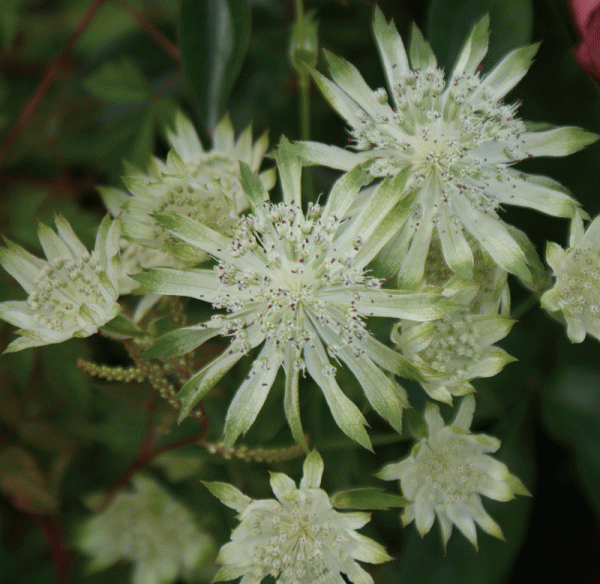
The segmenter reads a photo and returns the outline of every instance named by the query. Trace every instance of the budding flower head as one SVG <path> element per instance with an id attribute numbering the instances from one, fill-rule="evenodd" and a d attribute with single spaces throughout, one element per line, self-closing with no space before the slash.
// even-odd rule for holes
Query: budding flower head
<path id="1" fill-rule="evenodd" d="M 453 396 L 465 395 L 474 391 L 470 381 L 474 379 L 494 376 L 508 363 L 515 360 L 503 350 L 492 345 L 507 335 L 514 323 L 510 318 L 495 313 L 489 314 L 481 314 L 476 310 L 481 308 L 482 286 L 471 285 L 458 288 L 448 297 L 465 306 L 431 322 L 416 322 L 405 320 L 398 322 L 392 329 L 391 339 L 397 350 L 411 362 L 421 374 L 421 385 L 431 398 L 451 404 Z"/>
<path id="2" fill-rule="evenodd" d="M 372 160 L 371 177 L 393 176 L 404 169 L 411 169 L 408 187 L 418 189 L 410 217 L 399 229 L 392 251 L 398 259 L 400 285 L 413 287 L 418 284 L 423 273 L 425 259 L 433 233 L 439 234 L 445 261 L 452 270 L 467 279 L 472 279 L 474 258 L 465 233 L 470 233 L 500 266 L 527 281 L 531 280 L 524 253 L 497 213 L 501 205 L 508 204 L 533 208 L 554 216 L 571 217 L 578 205 L 560 185 L 549 179 L 515 171 L 510 166 L 522 159 L 537 156 L 561 156 L 571 153 L 596 140 L 597 136 L 574 127 L 535 131 L 516 116 L 519 103 L 505 104 L 503 98 L 527 72 L 538 46 L 528 46 L 512 51 L 487 75 L 481 77 L 478 65 L 487 53 L 489 16 L 485 16 L 474 26 L 462 49 L 452 73 L 447 78 L 417 27 L 413 28 L 409 56 L 393 23 L 387 23 L 381 11 L 375 8 L 374 32 L 387 80 L 389 90 L 371 90 L 355 66 L 326 51 L 332 81 L 314 70 L 313 77 L 326 98 L 349 125 L 353 152 L 312 142 L 298 143 L 298 151 L 305 161 L 347 170 L 359 161 Z"/>
<path id="3" fill-rule="evenodd" d="M 577 215 L 573 220 L 569 248 L 563 249 L 557 244 L 549 241 L 547 245 L 546 258 L 554 273 L 555 282 L 553 287 L 542 295 L 541 302 L 543 307 L 550 311 L 559 311 L 566 320 L 568 338 L 575 343 L 582 342 L 588 333 L 600 341 L 600 217 L 596 217 L 585 232 L 581 216 Z"/>
<path id="4" fill-rule="evenodd" d="M 310 205 L 305 215 L 301 205 L 301 165 L 284 140 L 276 155 L 283 189 L 283 203 L 272 204 L 258 178 L 242 166 L 242 180 L 253 212 L 239 221 L 231 238 L 184 217 L 156 216 L 163 226 L 184 241 L 211 254 L 219 262 L 215 268 L 186 270 L 154 269 L 134 277 L 156 293 L 191 296 L 211 303 L 214 308 L 227 310 L 204 323 L 166 334 L 145 356 L 171 356 L 189 351 L 216 335 L 233 337 L 229 348 L 193 376 L 179 393 L 185 416 L 238 360 L 262 344 L 260 351 L 228 410 L 225 426 L 225 443 L 228 447 L 253 424 L 282 365 L 286 375 L 284 403 L 287 420 L 298 443 L 305 445 L 299 414 L 298 379 L 307 372 L 321 388 L 337 425 L 351 438 L 370 449 L 370 441 L 364 427 L 367 422 L 357 407 L 342 391 L 335 379 L 336 368 L 330 360 L 347 365 L 363 388 L 370 404 L 399 432 L 403 408 L 407 404 L 404 394 L 386 373 L 406 374 L 405 359 L 375 339 L 366 329 L 364 318 L 371 316 L 425 320 L 436 318 L 457 306 L 434 294 L 381 289 L 382 282 L 369 276 L 364 269 L 389 238 L 389 223 L 381 223 L 392 212 L 399 218 L 408 211 L 401 202 L 397 207 L 388 194 L 404 180 L 403 176 L 382 183 L 369 204 L 349 222 L 341 221 L 365 178 L 365 170 L 358 167 L 337 181 L 325 206 Z"/>
<path id="5" fill-rule="evenodd" d="M 100 571 L 122 560 L 132 562 L 132 584 L 170 584 L 180 577 L 198 579 L 199 571 L 214 558 L 215 545 L 211 537 L 199 531 L 189 511 L 152 478 L 138 474 L 132 481 L 134 489 L 118 493 L 107 508 L 84 522 L 77 536 L 76 545 L 79 550 L 92 558 L 88 568 L 92 572 Z"/>
<path id="6" fill-rule="evenodd" d="M 381 545 L 355 531 L 369 522 L 370 514 L 362 512 L 340 513 L 333 508 L 328 495 L 320 486 L 323 469 L 323 462 L 318 452 L 312 451 L 304 462 L 304 475 L 298 489 L 293 479 L 282 473 L 271 473 L 271 486 L 277 500 L 252 500 L 234 487 L 225 483 L 204 483 L 210 491 L 226 505 L 239 512 L 240 525 L 233 530 L 230 542 L 222 547 L 216 562 L 222 565 L 214 581 L 232 580 L 241 576 L 243 584 L 260 584 L 265 576 L 271 575 L 282 584 L 318 584 L 343 583 L 341 572 L 354 584 L 373 584 L 373 579 L 355 560 L 376 564 L 392 559 Z"/>
<path id="7" fill-rule="evenodd" d="M 38 235 L 47 260 L 37 258 L 18 245 L 6 240 L 6 248 L 0 248 L 0 264 L 15 278 L 28 294 L 27 301 L 9 301 L 0 303 L 0 318 L 20 328 L 18 332 L 21 336 L 9 345 L 6 352 L 12 352 L 31 347 L 62 342 L 73 337 L 87 337 L 116 316 L 120 310 L 117 300 L 119 292 L 118 282 L 120 271 L 119 255 L 120 219 L 112 221 L 107 214 L 97 232 L 94 250 L 90 253 L 77 237 L 68 223 L 61 215 L 55 218 L 57 233 L 43 224 L 39 224 Z"/>
<path id="8" fill-rule="evenodd" d="M 454 524 L 477 547 L 476 523 L 488 533 L 502 539 L 502 530 L 484 509 L 481 500 L 481 495 L 500 501 L 512 500 L 515 494 L 529 494 L 520 480 L 509 472 L 506 466 L 487 454 L 497 451 L 501 444 L 498 439 L 482 434 L 471 434 L 469 430 L 475 406 L 474 396 L 470 394 L 462 399 L 460 407 L 452 424 L 446 426 L 437 406 L 428 402 L 425 412 L 428 436 L 415 445 L 410 455 L 400 462 L 387 465 L 376 475 L 383 480 L 399 480 L 403 494 L 411 502 L 402 515 L 402 521 L 404 526 L 415 520 L 417 529 L 422 536 L 430 530 L 437 514 L 444 544 L 448 542 Z"/>
<path id="9" fill-rule="evenodd" d="M 176 113 L 174 131 L 167 131 L 167 138 L 172 148 L 165 162 L 154 157 L 147 172 L 142 172 L 130 166 L 123 180 L 131 193 L 122 205 L 124 235 L 132 241 L 154 249 L 162 249 L 174 259 L 162 265 L 180 265 L 181 259 L 191 265 L 206 260 L 208 255 L 177 240 L 151 217 L 155 213 L 180 215 L 190 217 L 222 233 L 230 233 L 240 214 L 248 205 L 240 184 L 239 161 L 247 163 L 253 172 L 257 173 L 268 145 L 266 133 L 253 145 L 251 127 L 247 128 L 236 141 L 229 116 L 224 117 L 216 127 L 213 134 L 213 149 L 205 151 L 192 124 L 180 111 Z M 119 190 L 100 187 L 104 200 L 111 202 L 119 200 Z M 274 170 L 261 173 L 261 179 L 267 188 L 271 188 L 274 180 Z"/>

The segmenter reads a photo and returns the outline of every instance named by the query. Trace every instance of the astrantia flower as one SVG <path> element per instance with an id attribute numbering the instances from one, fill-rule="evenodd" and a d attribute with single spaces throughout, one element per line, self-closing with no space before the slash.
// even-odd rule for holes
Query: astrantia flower
<path id="1" fill-rule="evenodd" d="M 405 174 L 383 182 L 361 212 L 341 227 L 341 221 L 364 180 L 365 172 L 358 167 L 337 181 L 324 208 L 310 204 L 306 216 L 301 208 L 300 165 L 286 141 L 279 147 L 278 160 L 284 199 L 279 205 L 271 203 L 262 184 L 246 167 L 242 167 L 242 179 L 253 213 L 240 220 L 231 238 L 190 219 L 176 216 L 157 216 L 157 220 L 174 235 L 212 255 L 219 263 L 214 269 L 154 269 L 134 277 L 157 293 L 194 297 L 211 303 L 215 309 L 227 310 L 204 323 L 166 334 L 146 356 L 185 354 L 216 335 L 233 337 L 229 347 L 190 379 L 177 396 L 183 401 L 183 416 L 213 387 L 238 360 L 260 345 L 264 345 L 229 408 L 225 428 L 225 443 L 228 447 L 253 423 L 282 365 L 286 376 L 284 406 L 295 439 L 304 445 L 298 402 L 298 376 L 306 371 L 321 388 L 336 422 L 347 435 L 370 449 L 363 415 L 335 382 L 335 368 L 329 357 L 346 364 L 357 378 L 373 408 L 395 428 L 401 428 L 402 409 L 407 403 L 398 387 L 382 370 L 402 375 L 407 373 L 405 359 L 372 337 L 365 327 L 364 317 L 375 316 L 421 320 L 435 319 L 456 306 L 435 294 L 414 294 L 404 291 L 381 289 L 381 282 L 365 273 L 365 267 L 386 242 L 396 222 L 406 216 L 409 207 L 405 200 L 395 204 L 390 194 L 405 182 Z"/>
<path id="2" fill-rule="evenodd" d="M 437 514 L 444 544 L 449 540 L 454 525 L 477 547 L 476 523 L 489 534 L 502 539 L 501 529 L 482 507 L 481 495 L 500 501 L 512 500 L 515 494 L 530 494 L 519 479 L 510 473 L 505 465 L 487 454 L 498 450 L 500 443 L 498 439 L 482 434 L 471 434 L 469 430 L 475 406 L 474 396 L 470 394 L 464 397 L 452 425 L 444 425 L 438 406 L 428 403 L 424 412 L 429 435 L 415 445 L 409 457 L 399 462 L 387 465 L 376 475 L 383 480 L 399 480 L 403 494 L 412 503 L 406 507 L 401 519 L 405 526 L 415 520 L 417 529 L 422 536 L 430 530 Z"/>
<path id="3" fill-rule="evenodd" d="M 133 491 L 120 491 L 105 510 L 92 517 L 82 525 L 76 541 L 77 548 L 83 553 L 92 557 L 89 567 L 90 571 L 99 571 L 123 560 L 132 562 L 132 584 L 170 584 L 182 576 L 186 578 L 198 577 L 198 571 L 214 557 L 215 545 L 211 537 L 199 531 L 189 511 L 151 478 L 138 474 L 133 480 Z"/>
<path id="4" fill-rule="evenodd" d="M 27 301 L 9 301 L 0 303 L 0 318 L 20 328 L 18 333 L 22 336 L 10 344 L 6 351 L 11 352 L 31 347 L 62 342 L 73 337 L 86 337 L 94 333 L 119 313 L 118 296 L 120 219 L 112 222 L 108 214 L 102 222 L 97 233 L 94 250 L 90 253 L 77 237 L 66 220 L 60 216 L 55 218 L 58 234 L 43 224 L 39 224 L 39 240 L 48 261 L 35 257 L 20 246 L 8 241 L 5 248 L 0 248 L 0 264 L 15 278 L 28 294 Z"/>
<path id="5" fill-rule="evenodd" d="M 247 128 L 236 141 L 229 117 L 224 117 L 214 130 L 212 149 L 205 152 L 192 123 L 179 111 L 175 118 L 175 131 L 166 133 L 172 148 L 165 162 L 154 157 L 146 174 L 131 167 L 123 181 L 132 194 L 123 205 L 123 233 L 129 239 L 146 247 L 164 250 L 173 256 L 193 264 L 208 258 L 205 254 L 176 240 L 150 216 L 156 213 L 180 215 L 190 217 L 221 233 L 230 233 L 237 222 L 240 214 L 248 205 L 240 183 L 239 162 L 242 161 L 249 165 L 253 172 L 257 173 L 268 145 L 266 133 L 253 146 L 251 126 Z M 118 200 L 120 191 L 109 188 L 101 188 L 105 201 Z M 274 179 L 274 170 L 261 173 L 260 177 L 267 189 L 272 187 Z"/>
<path id="6" fill-rule="evenodd" d="M 542 306 L 549 311 L 559 311 L 563 314 L 567 324 L 567 333 L 571 341 L 575 343 L 582 342 L 587 333 L 600 340 L 600 217 L 596 217 L 585 232 L 582 219 L 579 215 L 573 220 L 569 248 L 564 251 L 557 243 L 547 242 L 546 258 L 554 273 L 555 282 L 553 288 L 544 293 L 541 299 Z"/>
<path id="7" fill-rule="evenodd" d="M 506 336 L 514 323 L 511 319 L 497 314 L 474 314 L 464 310 L 458 310 L 432 322 L 418 323 L 403 320 L 394 327 L 391 338 L 396 345 L 396 349 L 411 361 L 423 376 L 421 384 L 431 398 L 452 404 L 452 396 L 463 395 L 475 391 L 470 382 L 476 378 L 490 377 L 496 375 L 508 363 L 515 360 L 503 350 L 492 345 Z"/>
<path id="8" fill-rule="evenodd" d="M 370 172 L 373 177 L 392 176 L 404 169 L 410 169 L 409 188 L 418 188 L 411 215 L 391 244 L 400 268 L 400 282 L 406 285 L 418 285 L 433 232 L 439 235 L 445 260 L 452 270 L 468 279 L 472 279 L 473 255 L 464 231 L 471 234 L 500 266 L 527 281 L 530 277 L 523 252 L 496 212 L 502 204 L 530 207 L 554 216 L 571 217 L 577 205 L 561 185 L 545 177 L 528 175 L 509 168 L 514 163 L 533 156 L 562 156 L 578 150 L 596 140 L 597 136 L 575 127 L 536 130 L 516 117 L 518 104 L 504 104 L 502 100 L 525 74 L 537 49 L 536 45 L 513 50 L 487 75 L 481 77 L 479 64 L 487 52 L 489 16 L 475 25 L 462 50 L 452 73 L 446 79 L 433 53 L 417 28 L 413 28 L 409 57 L 393 24 L 388 24 L 380 10 L 375 8 L 374 31 L 389 89 L 370 90 L 355 66 L 326 51 L 332 81 L 314 71 L 314 78 L 326 98 L 350 126 L 351 142 L 355 152 L 311 142 L 297 144 L 304 161 L 347 170 L 361 161 L 374 159 Z"/>
<path id="9" fill-rule="evenodd" d="M 271 473 L 271 487 L 278 500 L 252 500 L 234 487 L 225 483 L 204 483 L 223 503 L 239 512 L 240 525 L 233 530 L 230 543 L 223 545 L 216 562 L 223 565 L 213 580 L 218 581 L 232 580 L 242 576 L 242 584 L 260 584 L 264 577 L 271 575 L 281 584 L 343 584 L 342 572 L 355 584 L 373 584 L 373 579 L 355 560 L 376 564 L 392 559 L 381 545 L 355 531 L 369 522 L 370 514 L 362 512 L 339 513 L 334 509 L 326 492 L 319 488 L 324 465 L 319 454 L 313 450 L 304 462 L 304 475 L 299 489 L 292 479 L 282 473 Z"/>

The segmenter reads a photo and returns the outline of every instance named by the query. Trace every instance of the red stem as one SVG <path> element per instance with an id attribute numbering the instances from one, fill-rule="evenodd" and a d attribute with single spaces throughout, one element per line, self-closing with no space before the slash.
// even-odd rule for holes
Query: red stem
<path id="1" fill-rule="evenodd" d="M 53 560 L 57 570 L 56 580 L 56 584 L 65 584 L 66 582 L 70 566 L 75 556 L 74 552 L 66 550 L 63 543 L 60 526 L 60 521 L 58 515 L 41 515 L 32 513 L 28 516 L 36 523 L 43 533 L 49 546 Z"/>
<path id="2" fill-rule="evenodd" d="M 35 110 L 51 84 L 76 42 L 87 27 L 98 10 L 105 0 L 94 0 L 56 59 L 51 63 L 30 99 L 24 107 L 17 121 L 0 146 L 0 166 L 2 165 L 10 149 L 20 135 L 29 119 Z"/>
<path id="3" fill-rule="evenodd" d="M 202 428 L 199 433 L 153 450 L 151 450 L 151 446 L 155 439 L 153 432 L 153 416 L 156 406 L 156 394 L 154 394 L 153 399 L 149 406 L 149 411 L 148 424 L 145 438 L 139 453 L 136 459 L 123 475 L 117 480 L 101 502 L 96 508 L 96 512 L 101 512 L 109 505 L 114 498 L 130 481 L 134 474 L 143 468 L 158 456 L 166 452 L 191 444 L 202 442 L 208 430 L 208 422 L 203 408 L 200 403 L 200 407 L 203 414 L 202 419 Z"/>
<path id="4" fill-rule="evenodd" d="M 175 61 L 179 61 L 181 57 L 178 47 L 168 39 L 149 21 L 141 13 L 131 6 L 124 0 L 112 0 L 117 4 L 125 11 L 129 13 L 147 33 L 153 37 L 161 46 Z"/>

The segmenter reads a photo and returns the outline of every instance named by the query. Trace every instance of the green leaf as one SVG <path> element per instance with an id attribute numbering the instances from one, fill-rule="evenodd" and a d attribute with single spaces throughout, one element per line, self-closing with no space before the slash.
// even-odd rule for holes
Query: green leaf
<path id="1" fill-rule="evenodd" d="M 121 314 L 119 314 L 113 319 L 100 328 L 102 331 L 111 335 L 115 335 L 129 337 L 144 337 L 148 335 L 140 329 L 131 321 Z"/>
<path id="2" fill-rule="evenodd" d="M 348 490 L 334 494 L 331 499 L 333 506 L 340 508 L 363 509 L 379 509 L 386 510 L 390 508 L 403 507 L 411 503 L 402 497 L 385 492 L 383 489 L 375 487 L 367 487 Z"/>
<path id="3" fill-rule="evenodd" d="M 533 24 L 533 10 L 531 0 L 432 0 L 427 17 L 427 36 L 439 61 L 447 70 L 451 69 L 473 24 L 488 11 L 490 15 L 491 31 L 489 49 L 483 64 L 494 64 L 512 49 L 522 46 L 530 42 Z"/>
<path id="4" fill-rule="evenodd" d="M 101 67 L 83 81 L 84 87 L 96 96 L 108 102 L 125 103 L 134 103 L 146 101 L 150 96 L 150 87 L 147 79 L 141 68 L 131 59 L 125 57 L 120 60 L 107 63 Z"/>
<path id="5" fill-rule="evenodd" d="M 181 5 L 179 23 L 180 44 L 184 68 L 197 102 L 201 117 L 209 129 L 214 127 L 225 106 L 227 97 L 240 70 L 248 46 L 250 25 L 250 13 L 247 0 L 182 0 Z"/>

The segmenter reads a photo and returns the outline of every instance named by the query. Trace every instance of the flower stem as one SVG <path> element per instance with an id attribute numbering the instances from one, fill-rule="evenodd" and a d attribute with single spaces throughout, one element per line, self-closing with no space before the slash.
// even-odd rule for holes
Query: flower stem
<path id="1" fill-rule="evenodd" d="M 539 300 L 536 295 L 532 294 L 524 301 L 518 306 L 514 310 L 511 315 L 511 319 L 518 320 L 521 318 L 530 310 L 538 304 Z"/>
<path id="2" fill-rule="evenodd" d="M 303 70 L 298 72 L 298 81 L 300 92 L 300 134 L 301 140 L 305 141 L 310 140 L 310 75 Z M 314 185 L 312 171 L 308 166 L 303 169 L 303 178 L 302 183 L 304 187 L 306 200 L 309 202 L 315 202 Z M 305 34 L 304 27 L 304 19 L 303 0 L 295 0 L 297 26 L 299 30 L 299 38 L 303 39 Z"/>

